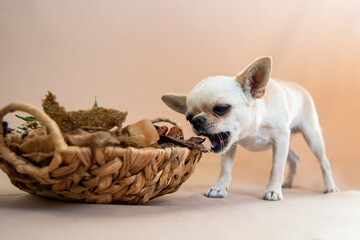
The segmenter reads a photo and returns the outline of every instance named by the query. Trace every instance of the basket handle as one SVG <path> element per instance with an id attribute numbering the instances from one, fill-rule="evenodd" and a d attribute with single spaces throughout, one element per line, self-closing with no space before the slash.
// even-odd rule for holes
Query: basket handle
<path id="1" fill-rule="evenodd" d="M 182 128 L 179 123 L 174 120 L 170 119 L 166 117 L 159 117 L 154 119 L 153 119 L 150 121 L 154 124 L 155 123 L 162 122 L 166 122 L 170 123 L 181 130 L 182 130 Z"/>
<path id="2" fill-rule="evenodd" d="M 29 113 L 44 125 L 50 131 L 52 140 L 53 140 L 55 148 L 54 156 L 51 162 L 48 166 L 42 168 L 42 173 L 49 172 L 58 167 L 61 163 L 61 153 L 65 151 L 68 147 L 64 140 L 61 132 L 58 126 L 54 120 L 50 118 L 47 114 L 38 108 L 32 105 L 23 103 L 12 103 L 0 110 L 0 122 L 2 123 L 4 116 L 9 113 L 16 111 L 20 111 Z M 17 168 L 18 171 L 24 173 L 30 173 L 34 171 L 40 171 L 40 168 L 33 166 L 26 168 L 25 165 L 29 165 L 29 163 L 18 157 L 14 157 L 17 156 L 5 146 L 4 141 L 2 124 L 0 124 L 0 154 L 3 153 L 4 159 L 10 162 L 15 166 L 20 166 L 19 169 Z"/>

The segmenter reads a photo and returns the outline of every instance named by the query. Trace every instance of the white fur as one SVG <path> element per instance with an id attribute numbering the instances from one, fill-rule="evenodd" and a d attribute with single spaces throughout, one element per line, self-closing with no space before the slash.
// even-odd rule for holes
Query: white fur
<path id="1" fill-rule="evenodd" d="M 317 113 L 311 96 L 304 88 L 295 83 L 275 80 L 271 79 L 267 81 L 266 92 L 260 97 L 250 97 L 249 84 L 241 87 L 239 83 L 239 76 L 233 77 L 216 76 L 207 78 L 198 83 L 186 97 L 186 102 L 181 111 L 172 105 L 173 99 L 171 94 L 162 99 L 173 109 L 186 114 L 190 113 L 195 116 L 205 116 L 208 120 L 208 132 L 213 133 L 228 131 L 232 134 L 229 143 L 222 151 L 222 164 L 220 176 L 217 184 L 206 192 L 207 197 L 225 197 L 231 181 L 231 171 L 237 143 L 250 151 L 261 151 L 273 148 L 273 163 L 269 181 L 264 196 L 265 200 L 279 200 L 283 199 L 281 187 L 291 187 L 299 158 L 294 151 L 290 149 L 290 138 L 292 132 L 301 132 L 321 165 L 325 187 L 325 192 L 334 192 L 338 191 L 331 174 L 330 165 L 325 153 L 325 148 Z M 209 113 L 203 109 L 204 105 L 210 107 L 220 103 L 226 103 L 232 105 L 231 112 L 226 117 L 210 118 Z M 283 177 L 286 161 L 288 161 L 290 169 L 289 174 L 284 182 Z M 251 65 L 247 68 L 258 69 Z M 257 64 L 258 59 L 252 64 Z M 271 61 L 269 66 L 271 70 Z"/>

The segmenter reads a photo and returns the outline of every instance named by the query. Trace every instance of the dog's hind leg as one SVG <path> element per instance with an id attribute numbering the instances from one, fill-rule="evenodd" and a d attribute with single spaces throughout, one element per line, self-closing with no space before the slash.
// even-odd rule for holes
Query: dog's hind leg
<path id="1" fill-rule="evenodd" d="M 289 152 L 287 157 L 287 161 L 289 166 L 289 170 L 286 178 L 282 186 L 284 188 L 291 188 L 293 183 L 299 159 L 299 156 L 291 149 L 289 149 Z"/>
<path id="2" fill-rule="evenodd" d="M 329 161 L 326 155 L 325 150 L 325 146 L 320 126 L 317 115 L 314 108 L 313 113 L 309 114 L 307 119 L 303 122 L 302 126 L 301 131 L 306 141 L 318 160 L 321 166 L 325 188 L 325 193 L 334 192 L 339 191 L 335 184 L 333 179 Z"/>

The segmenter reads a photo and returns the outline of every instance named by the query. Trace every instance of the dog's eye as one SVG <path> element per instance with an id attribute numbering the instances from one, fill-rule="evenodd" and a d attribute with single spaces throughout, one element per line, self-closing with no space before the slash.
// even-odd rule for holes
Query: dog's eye
<path id="1" fill-rule="evenodd" d="M 192 120 L 194 116 L 192 115 L 187 115 L 186 117 L 187 121 L 192 122 Z"/>
<path id="2" fill-rule="evenodd" d="M 216 113 L 215 114 L 220 116 L 225 114 L 230 111 L 231 107 L 230 105 L 218 105 L 214 106 L 212 111 L 214 112 L 212 113 Z"/>

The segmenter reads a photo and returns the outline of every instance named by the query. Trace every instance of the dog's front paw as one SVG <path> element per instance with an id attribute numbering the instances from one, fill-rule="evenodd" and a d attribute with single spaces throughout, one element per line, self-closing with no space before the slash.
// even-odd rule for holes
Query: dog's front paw
<path id="1" fill-rule="evenodd" d="M 324 192 L 324 193 L 328 193 L 339 192 L 340 191 L 336 186 L 332 186 L 330 187 L 326 187 L 325 191 Z"/>
<path id="2" fill-rule="evenodd" d="M 227 188 L 225 187 L 220 187 L 217 186 L 209 188 L 205 194 L 206 197 L 213 198 L 225 198 L 227 195 Z"/>
<path id="3" fill-rule="evenodd" d="M 265 200 L 272 201 L 276 201 L 283 200 L 283 196 L 281 191 L 266 191 L 264 195 L 263 194 L 263 199 Z"/>

